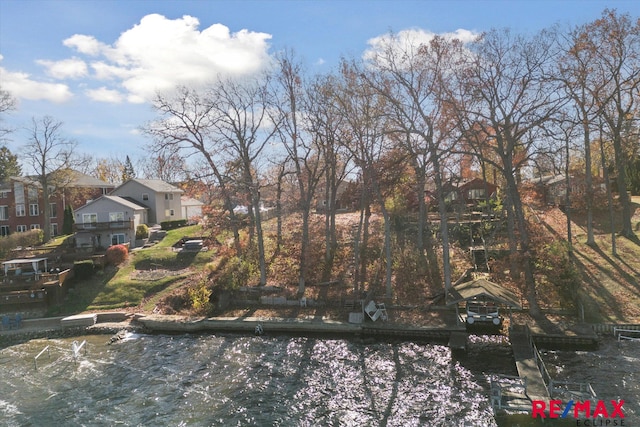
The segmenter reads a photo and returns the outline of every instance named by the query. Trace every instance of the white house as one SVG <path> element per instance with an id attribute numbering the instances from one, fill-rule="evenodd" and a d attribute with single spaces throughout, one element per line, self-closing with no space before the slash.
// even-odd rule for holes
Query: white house
<path id="1" fill-rule="evenodd" d="M 125 182 L 111 192 L 110 195 L 124 197 L 149 208 L 147 224 L 152 225 L 167 221 L 186 219 L 183 215 L 181 203 L 181 196 L 183 190 L 161 180 L 151 180 L 134 178 Z"/>
<path id="2" fill-rule="evenodd" d="M 76 246 L 89 248 L 106 247 L 117 244 L 129 243 L 131 249 L 135 246 L 135 236 L 138 225 L 147 223 L 148 208 L 126 198 L 108 195 L 98 198 L 75 210 L 74 214 L 76 233 L 75 232 Z"/>

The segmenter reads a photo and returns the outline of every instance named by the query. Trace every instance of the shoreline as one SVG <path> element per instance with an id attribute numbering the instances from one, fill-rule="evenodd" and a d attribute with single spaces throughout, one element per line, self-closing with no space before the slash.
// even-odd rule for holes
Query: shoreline
<path id="1" fill-rule="evenodd" d="M 0 331 L 0 348 L 33 339 L 70 337 L 91 334 L 116 334 L 122 331 L 127 331 L 154 334 L 223 333 L 232 333 L 248 335 L 260 335 L 264 334 L 350 338 L 360 340 L 394 340 L 424 342 L 448 342 L 453 335 L 473 335 L 475 331 L 467 331 L 465 325 L 450 325 L 414 326 L 409 324 L 388 322 L 388 323 L 377 322 L 351 323 L 326 319 L 310 318 L 218 317 L 193 317 L 177 315 L 167 315 L 118 312 L 80 314 L 73 316 L 24 320 L 20 328 Z M 600 331 L 595 326 L 584 324 L 579 333 L 572 332 L 560 335 L 534 331 L 532 335 L 535 341 L 550 349 L 564 347 L 578 349 L 597 348 L 601 335 L 609 334 L 604 330 Z M 639 329 L 640 325 L 631 325 Z M 494 330 L 490 335 L 497 335 Z"/>

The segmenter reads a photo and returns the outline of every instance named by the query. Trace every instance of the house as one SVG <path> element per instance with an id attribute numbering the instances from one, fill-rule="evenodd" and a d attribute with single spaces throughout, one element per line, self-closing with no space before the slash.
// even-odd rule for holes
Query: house
<path id="1" fill-rule="evenodd" d="M 15 232 L 21 232 L 33 229 L 44 229 L 44 213 L 45 205 L 49 210 L 52 237 L 58 235 L 62 229 L 65 207 L 81 205 L 87 201 L 101 196 L 112 190 L 116 186 L 76 171 L 66 171 L 63 179 L 56 179 L 56 186 L 51 188 L 48 202 L 43 201 L 42 188 L 36 177 L 11 177 L 4 182 L 0 184 L 0 236 L 5 236 Z"/>
<path id="2" fill-rule="evenodd" d="M 536 187 L 538 193 L 538 197 L 542 198 L 542 202 L 551 206 L 565 206 L 567 199 L 567 177 L 563 174 L 557 175 L 547 175 L 536 178 L 531 181 Z M 572 204 L 579 200 L 583 199 L 587 191 L 586 179 L 583 174 L 574 174 L 569 176 L 570 195 L 572 200 Z M 594 196 L 605 195 L 606 187 L 601 177 L 595 176 L 592 179 Z"/>
<path id="3" fill-rule="evenodd" d="M 185 192 L 175 186 L 160 180 L 139 179 L 135 178 L 127 181 L 112 191 L 109 195 L 127 198 L 143 206 L 148 207 L 148 217 L 147 224 L 151 225 L 174 220 L 186 219 L 183 215 L 181 200 L 181 195 Z"/>
<path id="4" fill-rule="evenodd" d="M 469 206 L 474 207 L 488 199 L 495 198 L 497 194 L 498 186 L 479 178 L 475 178 L 471 180 L 458 185 L 450 182 L 445 182 L 442 186 L 442 190 L 445 202 L 449 205 L 456 205 L 460 207 Z M 428 206 L 437 208 L 437 192 L 429 189 L 425 189 L 424 197 Z"/>
<path id="5" fill-rule="evenodd" d="M 134 248 L 136 230 L 139 224 L 147 224 L 148 208 L 132 200 L 123 197 L 107 195 L 92 201 L 74 211 L 75 225 L 75 235 L 76 247 L 91 250 L 95 248 L 102 248 L 117 244 L 129 244 L 130 248 Z"/>

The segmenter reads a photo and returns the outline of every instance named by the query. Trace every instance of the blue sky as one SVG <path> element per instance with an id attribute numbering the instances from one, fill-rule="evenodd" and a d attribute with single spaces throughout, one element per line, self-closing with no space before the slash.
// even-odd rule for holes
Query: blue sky
<path id="1" fill-rule="evenodd" d="M 429 0 L 415 1 L 401 0 L 245 1 L 167 0 L 0 0 L 0 85 L 18 100 L 18 109 L 4 119 L 5 123 L 16 129 L 8 146 L 18 154 L 31 119 L 49 115 L 62 122 L 64 135 L 77 141 L 81 152 L 99 157 L 141 158 L 146 140 L 136 129 L 154 116 L 148 101 L 152 94 L 173 84 L 200 83 L 216 73 L 247 74 L 260 69 L 276 51 L 292 47 L 303 60 L 309 73 L 331 72 L 342 57 L 360 57 L 371 46 L 370 41 L 391 31 L 420 30 L 430 33 L 450 33 L 462 29 L 474 34 L 500 26 L 523 32 L 533 32 L 553 24 L 574 25 L 595 20 L 607 6 L 639 17 L 640 1 L 511 0 Z"/>

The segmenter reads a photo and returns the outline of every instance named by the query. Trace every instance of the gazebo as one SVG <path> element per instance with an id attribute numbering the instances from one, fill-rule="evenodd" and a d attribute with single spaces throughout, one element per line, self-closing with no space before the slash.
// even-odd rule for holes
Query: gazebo
<path id="1" fill-rule="evenodd" d="M 473 280 L 457 284 L 450 288 L 446 294 L 446 305 L 455 305 L 456 309 L 457 319 L 460 320 L 459 305 L 464 302 L 466 305 L 466 323 L 470 325 L 477 323 L 499 325 L 501 321 L 499 309 L 501 307 L 521 309 L 517 295 L 511 291 L 499 285 L 484 278 L 478 278 Z"/>
<path id="2" fill-rule="evenodd" d="M 14 276 L 17 278 L 28 278 L 36 275 L 36 281 L 38 275 L 47 272 L 47 258 L 24 258 L 22 259 L 13 259 L 2 263 L 5 277 Z"/>

